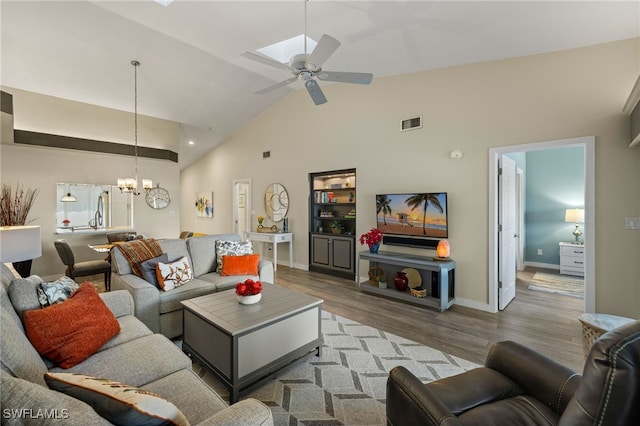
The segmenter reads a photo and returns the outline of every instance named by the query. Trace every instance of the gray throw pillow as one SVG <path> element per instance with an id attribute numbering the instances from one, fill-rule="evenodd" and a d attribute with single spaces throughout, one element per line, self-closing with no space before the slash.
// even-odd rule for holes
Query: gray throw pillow
<path id="1" fill-rule="evenodd" d="M 62 276 L 57 280 L 53 282 L 43 282 L 37 287 L 39 303 L 43 307 L 49 306 L 63 302 L 69 298 L 80 286 L 72 279 L 66 276 Z"/>
<path id="2" fill-rule="evenodd" d="M 158 282 L 157 277 L 156 270 L 158 263 L 168 263 L 168 257 L 167 253 L 164 253 L 159 256 L 145 261 L 140 264 L 143 279 L 152 284 L 158 288 L 161 288 Z"/>

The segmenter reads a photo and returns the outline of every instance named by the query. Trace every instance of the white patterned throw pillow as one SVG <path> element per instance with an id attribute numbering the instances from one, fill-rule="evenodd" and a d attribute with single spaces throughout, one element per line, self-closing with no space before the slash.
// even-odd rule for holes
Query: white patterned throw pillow
<path id="1" fill-rule="evenodd" d="M 172 403 L 154 393 L 110 380 L 73 373 L 55 373 L 47 372 L 44 376 L 49 388 L 64 393 L 91 405 L 98 414 L 114 424 L 141 425 L 165 425 L 188 426 L 189 422 L 181 411 Z"/>
<path id="2" fill-rule="evenodd" d="M 159 262 L 156 268 L 158 283 L 164 291 L 169 291 L 184 284 L 193 279 L 193 272 L 186 256 L 167 264 Z"/>
<path id="3" fill-rule="evenodd" d="M 216 256 L 217 266 L 216 271 L 220 272 L 222 269 L 222 262 L 223 256 L 227 255 L 228 256 L 253 254 L 253 250 L 252 243 L 249 241 L 244 242 L 238 241 L 216 240 L 215 246 L 216 252 Z"/>

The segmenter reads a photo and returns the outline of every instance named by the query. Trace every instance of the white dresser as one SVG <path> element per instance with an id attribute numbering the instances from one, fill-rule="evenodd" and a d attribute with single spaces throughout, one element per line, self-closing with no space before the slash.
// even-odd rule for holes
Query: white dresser
<path id="1" fill-rule="evenodd" d="M 584 276 L 584 245 L 567 242 L 559 242 L 560 250 L 560 274 L 580 276 Z"/>

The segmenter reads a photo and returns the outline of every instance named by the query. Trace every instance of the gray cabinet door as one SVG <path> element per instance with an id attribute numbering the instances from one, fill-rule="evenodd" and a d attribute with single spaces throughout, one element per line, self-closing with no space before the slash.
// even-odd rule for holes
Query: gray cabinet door
<path id="1" fill-rule="evenodd" d="M 354 272 L 353 249 L 353 238 L 333 237 L 331 250 L 332 256 L 332 267 L 347 272 Z"/>
<path id="2" fill-rule="evenodd" d="M 331 247 L 330 241 L 331 237 L 322 235 L 311 235 L 311 264 L 316 266 L 329 267 L 330 265 L 330 245 Z"/>

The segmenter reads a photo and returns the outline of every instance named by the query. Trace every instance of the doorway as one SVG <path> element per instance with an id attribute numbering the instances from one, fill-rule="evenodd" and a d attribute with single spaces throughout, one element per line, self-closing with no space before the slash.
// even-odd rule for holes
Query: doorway
<path id="1" fill-rule="evenodd" d="M 243 238 L 245 238 L 251 223 L 251 180 L 248 179 L 233 180 L 233 230 Z"/>
<path id="2" fill-rule="evenodd" d="M 500 253 L 499 220 L 500 210 L 498 181 L 499 159 L 505 154 L 517 152 L 525 152 L 570 147 L 583 147 L 584 155 L 584 197 L 585 219 L 584 225 L 585 271 L 584 281 L 585 285 L 584 306 L 584 312 L 594 312 L 595 308 L 595 137 L 583 137 L 581 138 L 558 140 L 528 144 L 508 146 L 490 149 L 489 180 L 489 202 L 489 307 L 490 311 L 497 312 L 498 307 L 500 272 L 499 265 Z"/>

